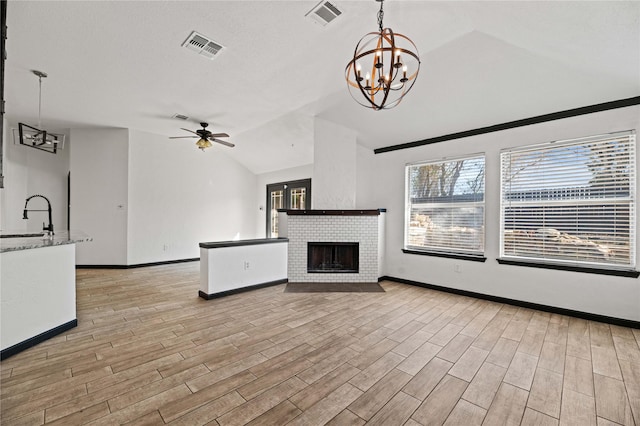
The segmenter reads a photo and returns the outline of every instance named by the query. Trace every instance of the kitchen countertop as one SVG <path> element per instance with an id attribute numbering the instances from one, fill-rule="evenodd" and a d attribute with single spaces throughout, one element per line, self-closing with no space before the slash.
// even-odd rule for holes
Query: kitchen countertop
<path id="1" fill-rule="evenodd" d="M 269 244 L 278 243 L 288 242 L 288 238 L 266 238 L 262 239 L 254 239 L 238 240 L 230 241 L 208 242 L 203 242 L 198 245 L 202 248 L 211 249 L 218 248 L 233 247 L 249 245 Z"/>
<path id="2" fill-rule="evenodd" d="M 0 253 L 41 248 L 46 247 L 92 241 L 92 238 L 85 234 L 84 232 L 71 230 L 72 231 L 56 231 L 52 239 L 48 237 L 39 236 L 31 237 L 22 237 L 0 238 Z M 2 232 L 2 235 L 6 235 L 23 234 L 24 232 Z"/>

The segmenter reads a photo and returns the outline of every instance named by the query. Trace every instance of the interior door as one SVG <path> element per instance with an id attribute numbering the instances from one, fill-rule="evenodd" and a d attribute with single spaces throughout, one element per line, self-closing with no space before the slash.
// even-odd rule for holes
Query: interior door
<path id="1" fill-rule="evenodd" d="M 311 203 L 311 179 L 305 179 L 296 181 L 267 184 L 267 209 L 266 232 L 267 238 L 278 238 L 278 209 L 310 209 Z"/>

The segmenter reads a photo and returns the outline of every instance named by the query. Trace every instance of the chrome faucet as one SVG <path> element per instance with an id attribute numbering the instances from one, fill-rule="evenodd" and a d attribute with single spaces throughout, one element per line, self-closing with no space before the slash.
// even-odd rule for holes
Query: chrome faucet
<path id="1" fill-rule="evenodd" d="M 49 235 L 52 236 L 54 235 L 54 229 L 52 221 L 52 211 L 51 204 L 48 198 L 42 195 L 37 194 L 29 197 L 26 200 L 23 213 L 23 219 L 28 219 L 28 211 L 48 211 L 48 217 L 49 223 L 46 227 L 43 221 L 43 231 L 48 231 Z M 36 197 L 42 198 L 47 201 L 48 206 L 48 210 L 27 210 L 27 206 L 30 200 Z"/>

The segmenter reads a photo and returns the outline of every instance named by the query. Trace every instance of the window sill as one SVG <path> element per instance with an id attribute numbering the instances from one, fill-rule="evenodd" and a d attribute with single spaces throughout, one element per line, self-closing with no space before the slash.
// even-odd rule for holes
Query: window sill
<path id="1" fill-rule="evenodd" d="M 487 258 L 483 256 L 479 255 L 457 254 L 453 253 L 449 253 L 430 251 L 423 251 L 406 249 L 402 249 L 402 252 L 408 254 L 414 254 L 428 256 L 440 257 L 447 258 L 480 262 L 485 262 Z"/>
<path id="2" fill-rule="evenodd" d="M 508 259 L 499 259 L 496 261 L 500 264 L 538 268 L 560 270 L 574 272 L 579 272 L 606 275 L 625 277 L 636 278 L 640 275 L 640 271 L 630 270 L 609 269 L 595 268 L 577 266 L 534 262 Z"/>

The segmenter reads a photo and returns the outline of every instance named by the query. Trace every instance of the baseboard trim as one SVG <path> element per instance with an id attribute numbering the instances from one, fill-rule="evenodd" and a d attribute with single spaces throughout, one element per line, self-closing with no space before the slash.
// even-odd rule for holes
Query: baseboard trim
<path id="1" fill-rule="evenodd" d="M 200 261 L 200 258 L 189 258 L 187 259 L 182 259 L 156 262 L 146 263 L 127 265 L 76 265 L 76 269 L 130 269 L 143 267 L 156 266 L 189 262 Z"/>
<path id="2" fill-rule="evenodd" d="M 202 299 L 208 300 L 215 299 L 232 295 L 245 292 L 259 289 L 276 285 L 288 283 L 288 279 L 283 279 L 267 282 L 253 285 L 236 289 L 229 290 L 217 293 L 208 294 L 200 290 L 198 294 Z"/>
<path id="3" fill-rule="evenodd" d="M 0 352 L 0 360 L 4 360 L 25 350 L 49 339 L 65 332 L 77 326 L 77 319 L 73 320 L 37 335 L 22 342 L 16 344 L 5 349 Z"/>
<path id="4" fill-rule="evenodd" d="M 553 306 L 540 304 L 479 293 L 458 289 L 440 286 L 406 279 L 389 276 L 383 276 L 380 280 L 386 280 L 425 288 L 444 292 L 466 296 L 522 307 L 584 319 L 594 321 L 602 322 L 625 327 L 640 329 L 640 321 L 636 321 L 579 311 Z"/>

